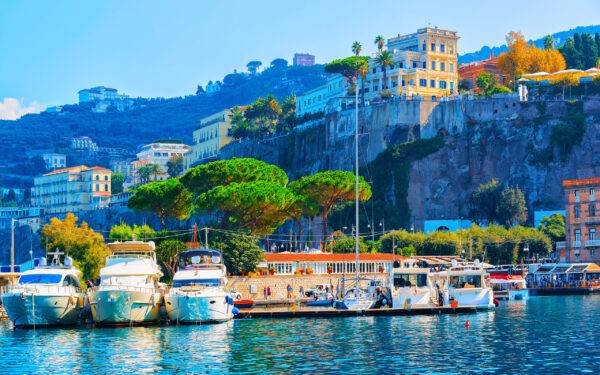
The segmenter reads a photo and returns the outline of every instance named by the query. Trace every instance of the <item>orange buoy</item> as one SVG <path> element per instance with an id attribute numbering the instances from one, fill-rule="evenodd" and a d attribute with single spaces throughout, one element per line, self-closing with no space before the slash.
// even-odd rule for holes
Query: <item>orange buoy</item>
<path id="1" fill-rule="evenodd" d="M 469 320 L 467 319 L 465 323 L 465 326 L 467 329 L 470 328 L 471 325 Z"/>

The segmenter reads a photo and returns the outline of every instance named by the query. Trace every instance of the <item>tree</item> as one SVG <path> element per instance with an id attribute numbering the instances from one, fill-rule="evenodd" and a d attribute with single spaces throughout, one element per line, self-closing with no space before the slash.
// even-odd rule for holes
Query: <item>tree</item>
<path id="1" fill-rule="evenodd" d="M 381 246 L 380 251 L 384 253 L 393 253 L 399 255 L 415 255 L 421 252 L 425 238 L 424 234 L 421 232 L 412 233 L 404 230 L 395 230 L 385 234 L 380 238 Z M 404 253 L 408 248 L 411 253 L 410 254 Z"/>
<path id="2" fill-rule="evenodd" d="M 271 62 L 270 67 L 275 69 L 279 69 L 281 70 L 286 69 L 288 65 L 288 61 L 282 58 L 276 58 Z"/>
<path id="3" fill-rule="evenodd" d="M 143 185 L 151 181 L 156 179 L 156 176 L 162 172 L 157 164 L 150 164 L 143 166 L 138 169 L 138 174 Z"/>
<path id="4" fill-rule="evenodd" d="M 350 84 L 351 83 L 356 82 L 357 77 L 360 75 L 360 71 L 366 68 L 368 71 L 368 62 L 369 58 L 365 56 L 352 56 L 342 59 L 336 59 L 325 65 L 325 71 L 329 73 L 336 74 L 340 74 L 344 76 Z"/>
<path id="5" fill-rule="evenodd" d="M 156 248 L 156 254 L 157 260 L 161 263 L 165 270 L 168 278 L 172 280 L 173 277 L 177 271 L 178 259 L 179 254 L 187 249 L 186 245 L 182 241 L 174 239 L 165 239 L 158 244 Z"/>
<path id="6" fill-rule="evenodd" d="M 332 253 L 355 253 L 355 241 L 354 237 L 343 235 L 333 237 L 332 248 Z M 359 253 L 367 253 L 369 249 L 366 243 L 361 239 L 359 241 Z"/>
<path id="7" fill-rule="evenodd" d="M 158 181 L 143 185 L 135 189 L 135 193 L 129 200 L 128 207 L 135 210 L 152 212 L 159 217 L 162 226 L 164 226 L 166 219 L 170 217 L 182 220 L 189 218 L 192 208 L 193 194 L 177 179 L 169 179 L 164 181 Z"/>
<path id="8" fill-rule="evenodd" d="M 122 174 L 118 173 L 114 173 L 111 177 L 111 192 L 113 195 L 118 194 L 123 192 L 123 185 L 125 180 L 125 176 Z"/>
<path id="9" fill-rule="evenodd" d="M 599 56 L 599 52 L 597 48 L 596 43 L 592 35 L 586 33 L 581 35 L 581 53 L 582 57 L 583 69 L 587 69 L 595 67 Z"/>
<path id="10" fill-rule="evenodd" d="M 496 85 L 496 78 L 492 73 L 487 72 L 480 74 L 476 79 L 476 84 L 480 91 L 480 93 L 483 93 L 485 95 L 489 95 L 495 87 Z"/>
<path id="11" fill-rule="evenodd" d="M 3 199 L 6 202 L 16 202 L 17 199 L 15 191 L 13 189 L 9 189 L 9 190 Z"/>
<path id="12" fill-rule="evenodd" d="M 196 95 L 201 95 L 205 94 L 205 90 L 204 89 L 201 85 L 197 85 Z"/>
<path id="13" fill-rule="evenodd" d="M 552 214 L 554 215 L 544 217 L 541 221 L 539 226 L 539 230 L 543 232 L 547 236 L 555 243 L 560 241 L 564 241 L 566 237 L 566 224 L 564 216 L 561 214 Z"/>
<path id="14" fill-rule="evenodd" d="M 256 129 L 257 135 L 262 136 L 274 133 L 281 114 L 282 110 L 276 98 L 272 94 L 258 99 L 247 108 L 244 112 L 245 118 L 253 124 L 253 128 Z"/>
<path id="15" fill-rule="evenodd" d="M 223 255 L 223 259 L 228 272 L 235 275 L 239 275 L 249 272 L 254 272 L 259 262 L 264 260 L 263 250 L 257 244 L 257 238 L 245 235 L 237 235 L 229 234 L 225 235 L 213 242 L 212 247 L 221 251 Z"/>
<path id="16" fill-rule="evenodd" d="M 559 49 L 560 52 L 563 56 L 566 62 L 567 67 L 571 69 L 582 69 L 583 65 L 581 51 L 576 48 L 574 38 L 569 36 L 565 42 Z"/>
<path id="17" fill-rule="evenodd" d="M 362 46 L 360 42 L 356 41 L 354 41 L 352 45 L 352 51 L 355 56 L 360 56 L 360 54 L 362 50 Z"/>
<path id="18" fill-rule="evenodd" d="M 67 213 L 66 217 L 62 220 L 55 217 L 51 218 L 49 224 L 44 225 L 41 232 L 41 241 L 42 247 L 46 247 L 50 251 L 61 251 L 73 258 L 76 267 L 82 272 L 85 279 L 94 279 L 98 277 L 100 269 L 104 266 L 105 258 L 108 254 L 102 234 L 99 233 L 90 228 L 86 222 L 82 222 L 79 226 L 77 224 L 78 218 L 71 213 Z"/>
<path id="19" fill-rule="evenodd" d="M 292 130 L 295 124 L 296 114 L 296 95 L 290 95 L 285 97 L 281 105 L 282 112 L 280 116 L 279 121 L 277 125 L 277 133 L 284 133 L 288 132 Z"/>
<path id="20" fill-rule="evenodd" d="M 505 187 L 501 193 L 499 201 L 496 207 L 496 216 L 498 222 L 506 227 L 509 227 L 527 221 L 527 208 L 524 194 L 519 188 Z"/>
<path id="21" fill-rule="evenodd" d="M 109 239 L 113 241 L 126 241 L 135 239 L 145 241 L 152 238 L 156 236 L 156 231 L 149 226 L 145 224 L 140 226 L 134 224 L 132 227 L 125 223 L 120 223 L 122 224 L 113 225 L 110 230 L 109 235 Z"/>
<path id="22" fill-rule="evenodd" d="M 554 39 L 552 35 L 546 35 L 545 37 L 544 35 L 543 41 L 544 49 L 549 50 L 554 49 Z"/>
<path id="23" fill-rule="evenodd" d="M 230 120 L 232 125 L 231 129 L 232 137 L 236 139 L 239 139 L 251 137 L 253 133 L 252 131 L 250 122 L 246 119 L 244 113 L 238 105 L 232 108 L 230 116 Z"/>
<path id="24" fill-rule="evenodd" d="M 375 59 L 375 62 L 380 65 L 383 73 L 383 90 L 387 90 L 388 86 L 387 81 L 387 67 L 389 66 L 393 66 L 394 62 L 392 54 L 390 51 L 385 50 L 379 52 Z"/>
<path id="25" fill-rule="evenodd" d="M 224 186 L 232 183 L 236 183 L 260 181 L 272 182 L 281 186 L 286 186 L 288 182 L 288 178 L 285 172 L 280 168 L 276 166 L 256 159 L 248 158 L 234 158 L 232 159 L 215 161 L 192 168 L 185 175 L 181 177 L 181 181 L 185 187 L 191 191 L 198 194 L 204 193 L 219 186 Z"/>
<path id="26" fill-rule="evenodd" d="M 458 89 L 461 93 L 462 92 L 470 91 L 473 87 L 472 81 L 468 79 L 464 78 L 465 79 L 461 79 L 458 84 Z"/>
<path id="27" fill-rule="evenodd" d="M 503 225 L 507 227 L 526 221 L 527 217 L 527 209 L 524 194 L 520 189 L 508 187 L 504 188 L 495 178 L 486 183 L 481 185 L 471 194 L 469 201 L 471 209 L 470 216 L 476 223 L 490 223 L 495 222 Z"/>
<path id="28" fill-rule="evenodd" d="M 310 200 L 320 208 L 321 212 L 323 236 L 328 233 L 327 226 L 327 219 L 329 214 L 335 205 L 346 202 L 351 201 L 355 199 L 355 176 L 352 172 L 346 171 L 324 171 L 309 176 L 305 176 L 291 183 L 290 188 L 293 192 Z M 361 175 L 359 179 L 359 201 L 366 201 L 371 198 L 372 192 L 370 186 Z"/>
<path id="29" fill-rule="evenodd" d="M 374 44 L 376 44 L 379 52 L 380 52 L 383 50 L 385 43 L 385 39 L 382 35 L 378 35 L 375 37 Z"/>
<path id="30" fill-rule="evenodd" d="M 180 155 L 174 155 L 168 160 L 166 165 L 167 167 L 167 174 L 172 178 L 174 178 L 180 175 L 183 171 L 184 166 L 183 165 L 183 157 Z"/>
<path id="31" fill-rule="evenodd" d="M 248 70 L 252 75 L 256 75 L 259 68 L 262 64 L 262 62 L 260 61 L 251 61 L 246 65 Z"/>
<path id="32" fill-rule="evenodd" d="M 551 80 L 551 84 L 557 86 L 561 88 L 563 100 L 565 98 L 565 94 L 566 90 L 579 85 L 579 79 L 577 75 L 573 74 L 562 74 L 557 77 Z"/>
<path id="33" fill-rule="evenodd" d="M 266 235 L 271 233 L 288 219 L 290 208 L 296 204 L 297 196 L 281 185 L 275 183 L 263 181 L 233 183 L 223 186 L 219 186 L 199 196 L 197 203 L 199 209 L 207 211 L 218 210 L 224 214 L 226 223 L 235 228 L 247 230 L 253 235 Z"/>

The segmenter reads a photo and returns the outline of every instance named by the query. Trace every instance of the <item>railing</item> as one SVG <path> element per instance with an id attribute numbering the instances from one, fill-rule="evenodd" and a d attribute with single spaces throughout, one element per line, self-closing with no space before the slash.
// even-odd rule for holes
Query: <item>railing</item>
<path id="1" fill-rule="evenodd" d="M 600 216 L 590 216 L 585 219 L 585 223 L 588 224 L 600 224 Z"/>
<path id="2" fill-rule="evenodd" d="M 591 247 L 600 246 L 600 240 L 599 240 L 593 239 L 595 240 L 589 240 L 585 242 L 585 247 Z"/>
<path id="3" fill-rule="evenodd" d="M 566 248 L 566 241 L 559 241 L 557 242 L 556 243 L 556 247 L 557 249 L 561 249 Z"/>
<path id="4" fill-rule="evenodd" d="M 580 248 L 582 244 L 581 241 L 573 241 L 572 243 L 572 247 L 575 248 Z"/>
<path id="5" fill-rule="evenodd" d="M 7 285 L 0 288 L 1 293 L 53 293 L 60 294 L 79 293 L 82 289 L 75 287 L 71 286 L 55 285 L 31 284 L 18 284 L 14 285 Z"/>
<path id="6" fill-rule="evenodd" d="M 152 286 L 143 286 L 121 285 L 100 285 L 88 289 L 88 291 L 94 292 L 107 291 L 127 291 L 148 292 L 152 292 L 159 288 Z"/>

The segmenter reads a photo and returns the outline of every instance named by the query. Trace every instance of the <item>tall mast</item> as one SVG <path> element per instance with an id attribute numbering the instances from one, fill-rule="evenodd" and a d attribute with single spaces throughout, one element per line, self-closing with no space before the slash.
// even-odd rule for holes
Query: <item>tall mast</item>
<path id="1" fill-rule="evenodd" d="M 358 71 L 357 73 L 355 83 L 355 266 L 357 287 L 358 289 L 359 275 L 359 152 L 359 144 L 358 109 Z"/>

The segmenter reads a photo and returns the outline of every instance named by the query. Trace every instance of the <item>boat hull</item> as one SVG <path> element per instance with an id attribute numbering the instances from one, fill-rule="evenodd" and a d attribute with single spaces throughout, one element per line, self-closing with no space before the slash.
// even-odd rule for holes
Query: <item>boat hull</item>
<path id="1" fill-rule="evenodd" d="M 165 296 L 165 307 L 169 318 L 172 322 L 188 324 L 218 323 L 228 321 L 233 318 L 233 299 L 224 292 L 206 294 L 195 292 L 172 291 Z"/>
<path id="2" fill-rule="evenodd" d="M 81 322 L 83 307 L 83 295 L 76 294 L 70 295 L 41 295 L 25 293 L 7 293 L 2 296 L 3 305 L 9 318 L 16 327 L 53 326 L 62 326 L 77 325 Z"/>
<path id="3" fill-rule="evenodd" d="M 465 306 L 474 307 L 478 309 L 491 309 L 495 307 L 494 303 L 493 290 L 486 288 L 467 288 L 463 289 L 454 289 L 449 291 L 449 297 L 458 303 L 458 306 Z"/>
<path id="4" fill-rule="evenodd" d="M 132 325 L 153 324 L 158 322 L 162 295 L 159 291 L 121 290 L 95 290 L 88 293 L 91 312 L 94 323 L 101 325 Z"/>
<path id="5" fill-rule="evenodd" d="M 403 288 L 393 291 L 392 302 L 394 308 L 424 307 L 428 307 L 432 306 L 431 301 L 431 290 L 428 288 Z"/>

